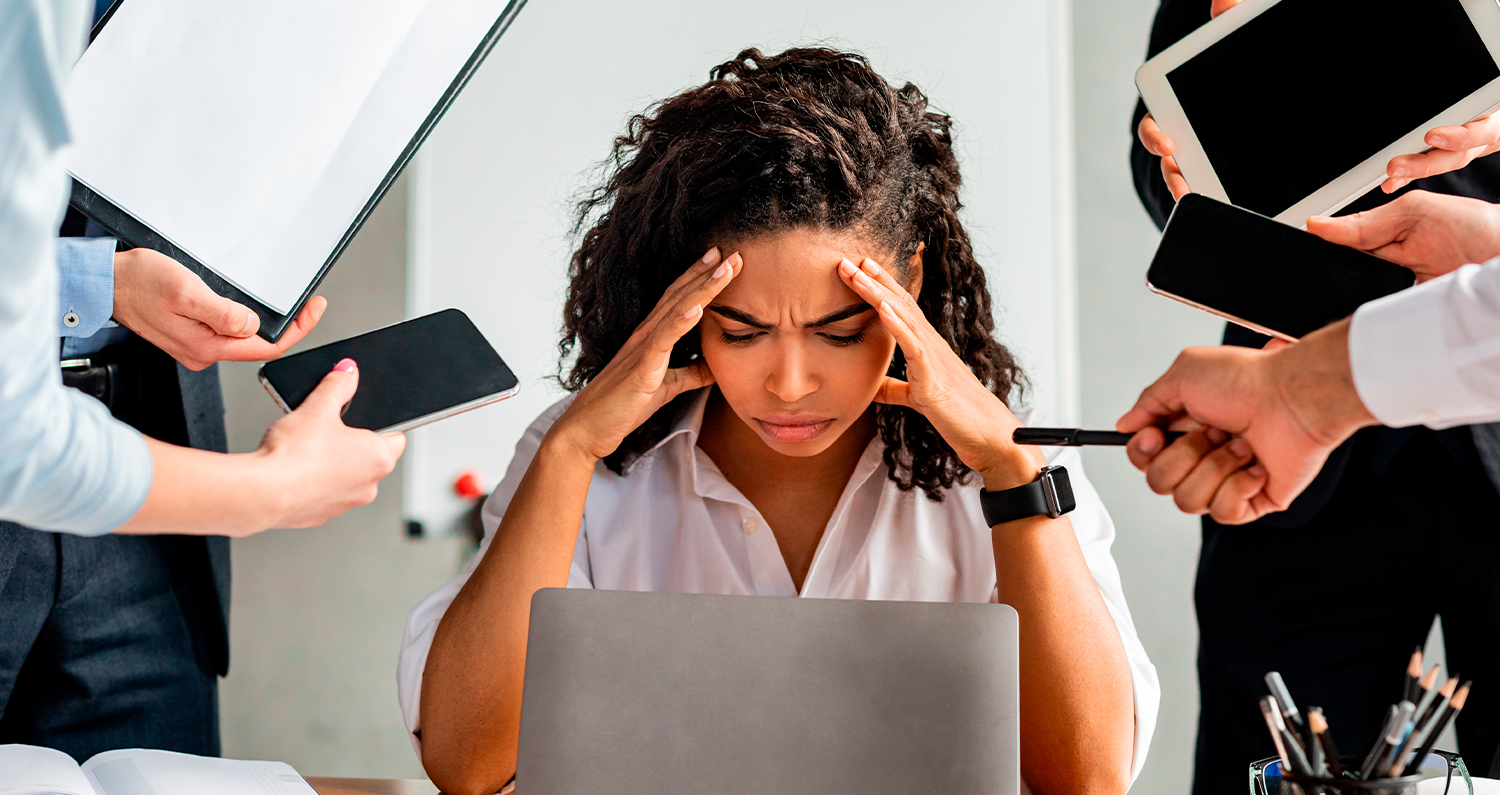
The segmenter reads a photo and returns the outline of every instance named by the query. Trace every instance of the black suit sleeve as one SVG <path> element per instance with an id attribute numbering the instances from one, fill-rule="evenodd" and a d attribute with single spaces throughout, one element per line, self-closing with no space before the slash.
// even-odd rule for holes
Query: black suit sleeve
<path id="1" fill-rule="evenodd" d="M 1175 203 L 1160 171 L 1160 158 L 1147 151 L 1140 141 L 1136 131 L 1147 110 L 1143 102 L 1138 101 L 1129 132 L 1132 140 L 1131 165 L 1136 191 L 1146 209 L 1159 229 L 1164 227 Z M 1162 0 L 1154 21 L 1148 46 L 1147 59 L 1151 58 L 1187 35 L 1210 19 L 1210 0 Z"/>

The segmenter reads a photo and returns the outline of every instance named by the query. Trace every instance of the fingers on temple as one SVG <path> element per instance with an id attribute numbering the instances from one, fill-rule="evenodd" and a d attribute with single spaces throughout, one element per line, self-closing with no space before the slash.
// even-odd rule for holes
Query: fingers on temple
<path id="1" fill-rule="evenodd" d="M 668 304 L 665 298 L 659 308 L 666 305 L 669 314 L 657 321 L 647 337 L 652 349 L 659 352 L 669 352 L 676 343 L 701 320 L 705 308 L 730 282 L 742 266 L 742 260 L 737 253 L 715 264 L 702 259 L 695 267 L 707 272 L 698 274 L 696 278 L 688 281 L 680 291 L 674 301 Z"/>

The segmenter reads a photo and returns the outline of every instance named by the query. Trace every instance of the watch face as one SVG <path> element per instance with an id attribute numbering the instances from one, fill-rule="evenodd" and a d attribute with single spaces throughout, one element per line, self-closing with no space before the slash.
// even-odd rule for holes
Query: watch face
<path id="1" fill-rule="evenodd" d="M 1073 510 L 1076 506 L 1076 502 L 1069 478 L 1065 469 L 1059 467 L 1052 475 L 1051 480 L 1057 496 L 1059 514 L 1065 514 Z"/>

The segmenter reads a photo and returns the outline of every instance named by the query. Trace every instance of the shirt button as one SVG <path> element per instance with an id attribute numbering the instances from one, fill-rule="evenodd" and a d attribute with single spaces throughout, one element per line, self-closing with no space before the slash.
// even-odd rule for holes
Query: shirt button
<path id="1" fill-rule="evenodd" d="M 78 326 L 80 322 L 80 318 L 78 314 L 70 311 L 64 315 L 63 320 L 64 325 L 69 328 L 73 328 Z"/>
<path id="2" fill-rule="evenodd" d="M 745 534 L 753 534 L 759 529 L 759 522 L 753 517 L 747 516 L 742 519 L 742 527 Z"/>

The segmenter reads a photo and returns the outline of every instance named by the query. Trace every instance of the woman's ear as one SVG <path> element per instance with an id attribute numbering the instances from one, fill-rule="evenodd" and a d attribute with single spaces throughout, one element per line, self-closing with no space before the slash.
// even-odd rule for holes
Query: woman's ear
<path id="1" fill-rule="evenodd" d="M 925 248 L 925 242 L 920 242 L 915 252 L 911 255 L 907 267 L 908 276 L 906 288 L 909 293 L 915 298 L 920 297 L 923 280 L 923 255 Z"/>

